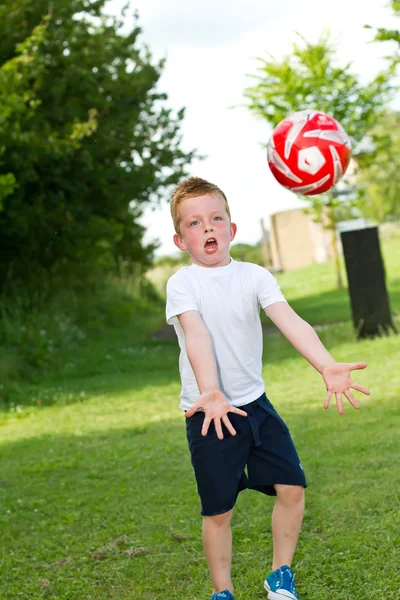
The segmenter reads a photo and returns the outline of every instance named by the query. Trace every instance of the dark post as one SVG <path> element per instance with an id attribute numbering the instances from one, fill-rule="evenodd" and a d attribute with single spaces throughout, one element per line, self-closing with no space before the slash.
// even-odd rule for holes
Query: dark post
<path id="1" fill-rule="evenodd" d="M 391 330 L 396 331 L 392 320 L 389 299 L 386 287 L 384 267 L 380 249 L 378 230 L 376 226 L 341 232 L 341 237 L 346 267 L 354 326 L 356 329 L 358 338 L 371 337 L 387 333 Z"/>

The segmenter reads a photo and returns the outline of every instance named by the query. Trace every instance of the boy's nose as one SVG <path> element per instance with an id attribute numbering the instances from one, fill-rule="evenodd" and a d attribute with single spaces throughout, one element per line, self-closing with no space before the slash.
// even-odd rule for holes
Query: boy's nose
<path id="1" fill-rule="evenodd" d="M 210 228 L 206 229 L 208 228 L 205 229 L 205 233 L 212 232 L 213 232 L 213 228 L 211 226 Z"/>

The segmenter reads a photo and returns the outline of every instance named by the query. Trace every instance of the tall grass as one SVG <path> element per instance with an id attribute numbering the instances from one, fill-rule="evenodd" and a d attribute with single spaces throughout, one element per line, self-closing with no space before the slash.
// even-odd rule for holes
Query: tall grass
<path id="1" fill-rule="evenodd" d="M 158 327 L 163 319 L 163 304 L 147 280 L 126 276 L 122 278 L 108 276 L 101 280 L 94 280 L 82 288 L 61 290 L 48 298 L 32 297 L 21 292 L 13 297 L 0 301 L 0 402 L 7 403 L 14 401 L 22 382 L 37 382 L 48 377 L 55 378 L 65 376 L 74 371 L 74 366 L 79 363 L 79 358 L 86 355 L 86 368 L 90 370 L 88 363 L 94 351 L 86 351 L 94 345 L 104 345 L 119 332 L 129 331 L 130 339 L 137 342 L 144 338 L 150 329 Z"/>

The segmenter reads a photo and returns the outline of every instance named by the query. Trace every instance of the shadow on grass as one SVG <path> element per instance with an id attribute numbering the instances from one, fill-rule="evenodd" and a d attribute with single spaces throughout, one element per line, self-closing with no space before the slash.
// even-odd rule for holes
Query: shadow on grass
<path id="1" fill-rule="evenodd" d="M 199 506 L 185 437 L 183 421 L 182 417 L 172 421 L 86 435 L 41 436 L 3 446 L 0 459 L 1 475 L 0 488 L 2 509 L 0 516 L 2 559 L 2 598 L 9 600 L 49 597 L 60 599 L 113 599 L 143 598 L 150 600 L 199 600 L 210 595 L 207 573 L 201 550 Z M 288 420 L 310 483 L 308 509 L 295 565 L 304 580 L 312 582 L 319 551 L 330 556 L 330 572 L 321 598 L 341 597 L 358 598 L 358 580 L 352 576 L 362 547 L 362 572 L 376 574 L 366 598 L 372 598 L 389 584 L 385 573 L 378 575 L 376 566 L 384 555 L 387 565 L 396 546 L 395 520 L 400 473 L 391 469 L 399 452 L 397 407 L 394 401 L 357 414 L 349 413 L 345 420 L 328 418 L 325 411 L 308 409 L 305 414 Z M 246 492 L 239 497 L 234 526 L 235 550 L 234 573 L 238 583 L 238 600 L 250 597 L 264 598 L 260 583 L 265 575 L 265 557 L 271 557 L 272 548 L 269 530 L 269 514 L 272 502 L 256 492 Z M 334 574 L 339 562 L 344 576 L 339 585 Z M 303 595 L 310 600 L 316 596 L 311 592 Z M 372 542 L 376 534 L 379 544 Z"/>

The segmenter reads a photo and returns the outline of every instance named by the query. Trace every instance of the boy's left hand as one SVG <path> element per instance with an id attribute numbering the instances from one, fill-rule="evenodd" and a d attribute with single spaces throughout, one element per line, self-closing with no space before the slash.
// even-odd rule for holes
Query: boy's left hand
<path id="1" fill-rule="evenodd" d="M 367 364 L 362 362 L 357 363 L 335 363 L 326 367 L 321 371 L 326 385 L 327 392 L 324 404 L 324 408 L 327 409 L 332 395 L 335 394 L 337 407 L 340 414 L 344 414 L 342 399 L 342 395 L 343 393 L 356 410 L 360 407 L 350 391 L 350 388 L 356 389 L 366 395 L 370 394 L 369 390 L 353 381 L 350 376 L 350 372 L 353 370 L 366 368 Z"/>

